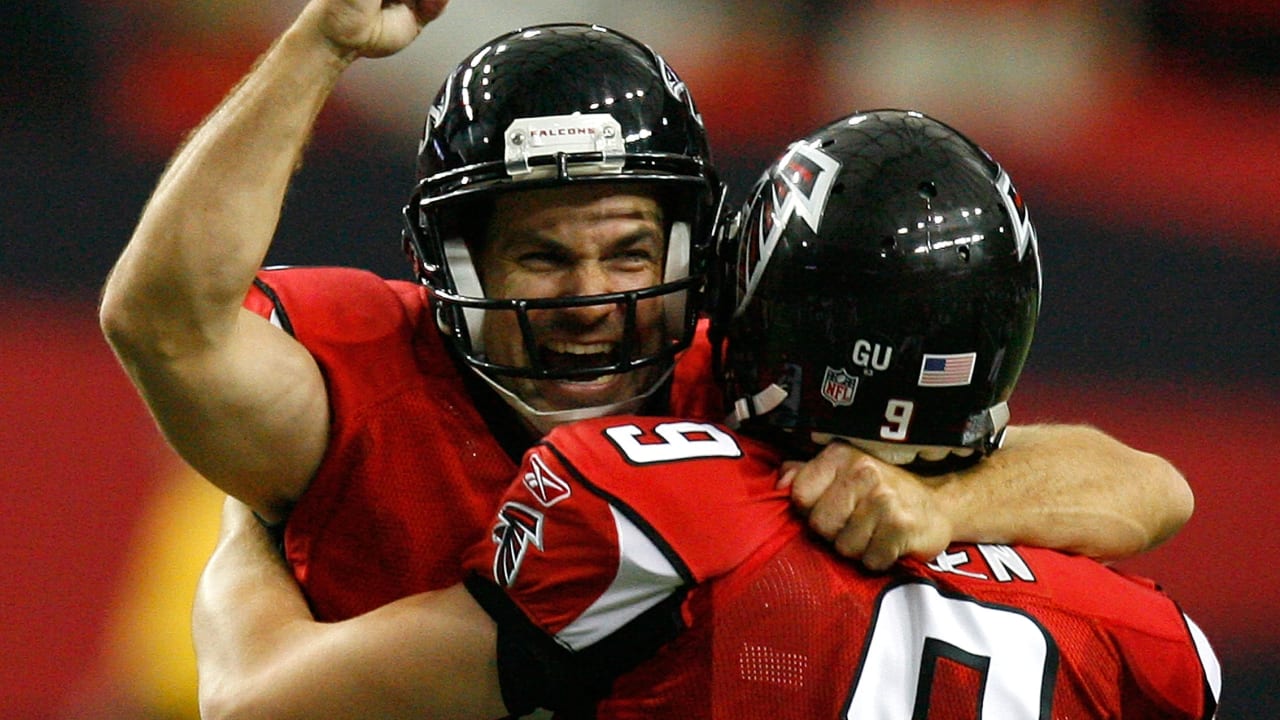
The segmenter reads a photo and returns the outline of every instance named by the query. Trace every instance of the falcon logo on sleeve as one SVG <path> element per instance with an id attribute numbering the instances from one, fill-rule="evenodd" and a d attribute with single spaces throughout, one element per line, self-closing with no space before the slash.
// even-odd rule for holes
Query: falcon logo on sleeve
<path id="1" fill-rule="evenodd" d="M 495 582 L 502 587 L 510 587 L 516 580 L 527 551 L 530 545 L 539 550 L 543 548 L 543 528 L 544 514 L 519 503 L 508 502 L 499 510 L 498 521 L 492 532 L 492 539 L 498 546 L 494 556 L 493 575 Z"/>

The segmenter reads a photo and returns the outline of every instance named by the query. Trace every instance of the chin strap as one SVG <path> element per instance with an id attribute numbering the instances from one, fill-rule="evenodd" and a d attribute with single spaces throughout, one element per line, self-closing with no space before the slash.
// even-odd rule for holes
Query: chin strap
<path id="1" fill-rule="evenodd" d="M 732 429 L 737 429 L 745 420 L 768 413 L 776 408 L 784 402 L 788 396 L 788 391 L 774 382 L 756 394 L 740 398 L 734 402 L 732 410 L 725 420 L 725 424 Z"/>
<path id="2" fill-rule="evenodd" d="M 1002 402 L 988 409 L 988 415 L 991 419 L 992 431 L 984 441 L 984 452 L 989 453 L 1003 446 L 1006 431 L 1011 415 L 1007 402 Z"/>
<path id="3" fill-rule="evenodd" d="M 469 250 L 461 238 L 453 238 L 443 242 L 446 260 L 458 294 L 465 297 L 483 298 L 485 295 Z M 472 354 L 481 356 L 484 352 L 484 336 L 481 330 L 486 312 L 480 308 L 464 307 L 462 311 L 467 333 L 470 338 Z M 443 332 L 448 336 L 453 330 L 444 319 L 440 307 L 437 311 L 437 322 Z"/>
<path id="4" fill-rule="evenodd" d="M 556 426 L 576 421 L 612 415 L 637 413 L 652 394 L 663 386 L 674 370 L 673 364 L 644 392 L 631 398 L 613 403 L 597 406 L 551 411 L 540 411 L 530 406 L 517 395 L 499 384 L 478 369 L 472 368 L 487 384 L 533 428 L 539 433 L 544 435 Z"/>

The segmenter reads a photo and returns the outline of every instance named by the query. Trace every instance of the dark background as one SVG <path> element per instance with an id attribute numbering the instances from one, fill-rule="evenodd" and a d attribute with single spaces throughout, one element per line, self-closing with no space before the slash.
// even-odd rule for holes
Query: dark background
<path id="1" fill-rule="evenodd" d="M 1205 630 L 1225 664 L 1221 719 L 1280 717 L 1280 575 L 1275 560 L 1280 494 L 1272 464 L 1280 402 L 1280 10 L 1268 0 L 1107 3 L 986 1 L 956 7 L 922 2 L 724 2 L 544 0 L 538 3 L 459 0 L 401 57 L 359 63 L 337 88 L 290 194 L 270 262 L 350 264 L 405 278 L 397 213 L 411 190 L 413 155 L 422 113 L 447 68 L 483 41 L 521 23 L 586 19 L 617 27 L 656 47 L 680 71 L 702 108 L 717 156 L 738 197 L 788 140 L 851 110 L 891 106 L 921 110 L 961 127 L 1006 166 L 1031 207 L 1044 259 L 1045 295 L 1037 341 L 1013 406 L 1015 421 L 1086 421 L 1177 464 L 1196 490 L 1197 513 L 1179 537 L 1124 567 L 1158 578 Z M 195 717 L 186 615 L 196 571 L 212 543 L 218 499 L 167 450 L 97 331 L 94 301 L 168 156 L 293 16 L 302 3 L 8 0 L 0 12 L 0 442 L 2 607 L 0 718 Z"/>

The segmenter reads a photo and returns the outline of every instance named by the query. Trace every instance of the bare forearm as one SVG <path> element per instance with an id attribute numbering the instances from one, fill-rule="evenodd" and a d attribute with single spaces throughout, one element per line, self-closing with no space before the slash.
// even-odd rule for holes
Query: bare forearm
<path id="1" fill-rule="evenodd" d="M 221 539 L 198 584 L 192 617 L 193 637 L 196 650 L 202 717 L 235 717 L 235 699 L 257 695 L 251 688 L 257 680 L 268 672 L 281 638 L 288 635 L 291 625 L 311 617 L 289 572 L 271 545 L 264 531 L 251 528 L 247 510 L 235 507 L 230 499 L 224 512 Z"/>
<path id="2" fill-rule="evenodd" d="M 277 42 L 250 73 L 190 137 L 165 171 L 103 293 L 103 320 L 109 337 L 126 351 L 151 352 L 182 354 L 189 343 L 197 347 L 211 335 L 229 332 L 242 299 L 272 240 L 285 190 L 313 126 L 314 119 L 340 73 L 351 60 L 338 56 L 320 34 L 304 25 L 296 25 Z"/>
<path id="3" fill-rule="evenodd" d="M 103 298 L 103 324 L 118 349 L 164 353 L 200 352 L 207 336 L 230 332 L 238 306 L 267 250 L 277 222 L 284 193 L 320 110 L 342 72 L 357 58 L 391 55 L 411 43 L 423 26 L 442 12 L 447 0 L 420 0 L 411 3 L 368 0 L 310 0 L 292 25 L 175 156 L 147 206 L 134 235 L 108 281 Z"/>
<path id="4" fill-rule="evenodd" d="M 246 717 L 315 718 L 491 718 L 506 715 L 498 687 L 495 654 L 496 636 L 493 623 L 461 586 L 406 598 L 354 619 L 336 623 L 319 623 L 313 620 L 296 584 L 244 506 L 231 500 L 224 514 L 223 535 L 198 587 L 193 622 L 199 674 L 202 717 L 223 720 Z"/>
<path id="5" fill-rule="evenodd" d="M 327 391 L 316 361 L 302 344 L 241 306 L 270 245 L 286 188 L 321 108 L 341 73 L 356 58 L 394 54 L 416 38 L 422 26 L 442 12 L 445 0 L 423 0 L 410 4 L 372 0 L 309 0 L 295 22 L 177 153 L 161 180 L 104 288 L 99 317 L 104 333 L 168 439 L 182 457 L 219 488 L 250 503 L 266 517 L 281 518 L 309 482 L 327 450 L 330 424 Z"/>
<path id="6" fill-rule="evenodd" d="M 240 307 L 275 233 L 284 192 L 319 109 L 348 59 L 337 54 L 313 25 L 300 20 L 271 49 L 179 151 L 161 179 L 104 290 L 100 313 L 103 331 L 170 442 L 186 460 L 220 488 L 251 503 L 266 516 L 279 517 L 308 482 L 327 443 L 327 404 L 318 368 L 302 346 Z"/>
<path id="7" fill-rule="evenodd" d="M 975 467 L 951 476 L 938 489 L 940 504 L 952 513 L 955 540 L 1027 544 L 1063 549 L 1106 560 L 1120 559 L 1147 550 L 1166 540 L 1184 525 L 1195 506 L 1191 490 L 1179 472 L 1164 459 L 1133 449 L 1095 429 L 1076 425 L 1010 426 L 1004 447 Z"/>

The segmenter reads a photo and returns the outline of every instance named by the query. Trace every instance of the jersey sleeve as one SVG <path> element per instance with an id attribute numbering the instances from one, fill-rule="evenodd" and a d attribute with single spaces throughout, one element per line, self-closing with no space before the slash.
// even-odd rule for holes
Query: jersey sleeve
<path id="1" fill-rule="evenodd" d="M 1181 612 L 1158 614 L 1162 618 L 1170 617 L 1168 633 L 1160 635 L 1131 627 L 1119 628 L 1115 633 L 1123 664 L 1131 676 L 1135 691 L 1126 696 L 1125 716 L 1151 716 L 1208 720 L 1215 716 L 1221 685 L 1221 671 L 1217 657 L 1204 634 L 1190 618 Z M 1199 678 L 1200 682 L 1191 682 L 1191 678 Z"/>
<path id="2" fill-rule="evenodd" d="M 578 651 L 596 644 L 697 583 L 728 572 L 790 523 L 786 492 L 775 490 L 777 457 L 762 447 L 742 441 L 718 426 L 679 420 L 613 417 L 560 427 L 526 454 L 520 472 L 501 501 L 490 535 L 467 555 L 467 568 L 500 586 L 529 619 L 565 647 Z"/>
<path id="3" fill-rule="evenodd" d="M 408 281 L 384 279 L 369 271 L 344 267 L 303 267 L 279 266 L 259 270 L 242 304 L 244 308 L 266 319 L 307 344 L 314 342 L 339 342 L 355 331 L 365 336 L 389 330 L 392 326 L 406 324 L 416 332 L 422 319 L 425 300 L 421 287 Z M 301 319 L 295 327 L 294 315 Z"/>

